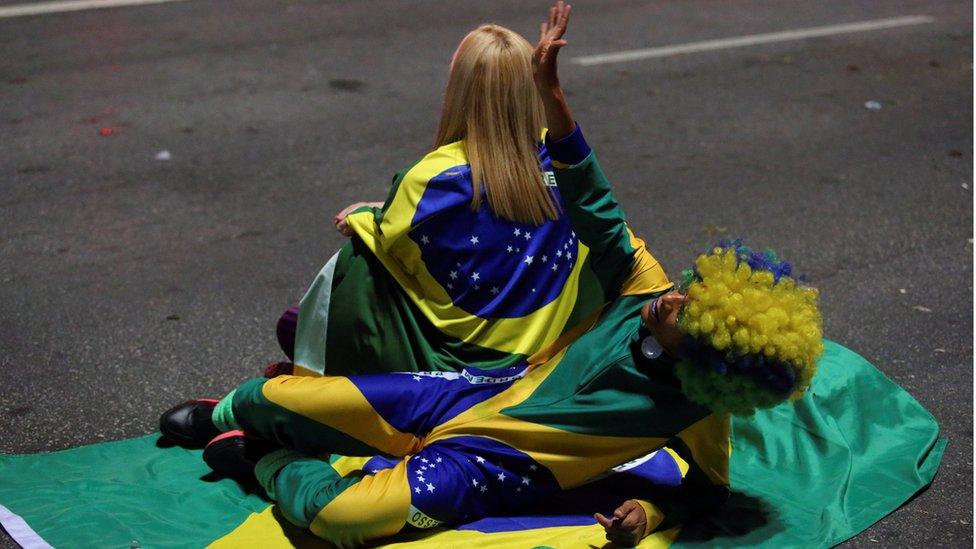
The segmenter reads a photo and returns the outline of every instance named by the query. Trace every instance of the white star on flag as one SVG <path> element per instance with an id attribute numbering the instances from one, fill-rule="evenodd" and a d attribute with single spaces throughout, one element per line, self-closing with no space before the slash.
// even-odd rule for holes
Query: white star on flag
<path id="1" fill-rule="evenodd" d="M 415 493 L 418 493 L 418 495 L 421 491 L 419 487 L 415 487 L 414 489 Z"/>
<path id="2" fill-rule="evenodd" d="M 558 269 L 558 264 L 554 263 L 551 268 L 554 272 L 555 271 Z"/>
<path id="3" fill-rule="evenodd" d="M 506 477 L 504 473 L 505 472 L 500 472 L 497 477 L 499 481 L 504 481 Z"/>
<path id="4" fill-rule="evenodd" d="M 556 254 L 558 258 L 559 257 L 562 257 L 562 250 L 557 250 Z"/>
<path id="5" fill-rule="evenodd" d="M 414 381 L 421 381 L 421 377 L 417 375 L 414 375 L 413 378 Z"/>
<path id="6" fill-rule="evenodd" d="M 426 245 L 427 244 L 429 244 L 429 239 L 427 235 L 422 235 L 421 240 L 422 243 Z"/>
<path id="7" fill-rule="evenodd" d="M 538 467 L 534 464 L 533 464 L 529 466 L 529 470 L 532 471 L 536 471 Z"/>
<path id="8" fill-rule="evenodd" d="M 494 295 L 496 295 L 499 293 L 499 289 L 496 287 L 492 287 L 491 289 L 491 293 Z"/>
<path id="9" fill-rule="evenodd" d="M 474 285 L 474 290 L 480 290 L 480 286 L 478 285 Z"/>
<path id="10" fill-rule="evenodd" d="M 521 251 L 522 250 L 518 247 L 516 247 L 515 252 L 517 253 Z"/>
<path id="11" fill-rule="evenodd" d="M 453 284 L 449 283 L 448 282 L 447 287 L 448 289 L 452 289 L 454 288 Z"/>
<path id="12" fill-rule="evenodd" d="M 572 258 L 572 254 L 571 252 L 567 252 L 566 255 L 567 260 L 571 260 Z"/>
<path id="13" fill-rule="evenodd" d="M 548 258 L 545 254 L 541 259 L 544 263 L 548 261 Z"/>
<path id="14" fill-rule="evenodd" d="M 451 272 L 450 270 L 449 276 L 452 280 L 456 280 L 458 277 L 458 276 L 457 272 L 452 270 Z"/>
<path id="15" fill-rule="evenodd" d="M 513 247 L 510 245 L 508 246 L 507 247 L 507 252 L 511 253 L 513 251 Z"/>
<path id="16" fill-rule="evenodd" d="M 431 483 L 426 484 L 428 492 L 432 492 L 431 493 L 435 491 L 435 486 Z"/>
<path id="17" fill-rule="evenodd" d="M 523 477 L 521 483 L 525 485 L 529 485 L 530 483 L 530 479 L 527 477 Z"/>
<path id="18" fill-rule="evenodd" d="M 533 256 L 527 255 L 524 260 L 525 263 L 529 265 L 531 265 L 533 262 Z"/>
<path id="19" fill-rule="evenodd" d="M 479 237 L 477 236 L 473 236 L 469 239 L 472 244 L 473 245 L 477 245 L 479 242 Z"/>
<path id="20" fill-rule="evenodd" d="M 482 485 L 480 488 L 480 492 L 485 493 L 483 492 L 487 492 L 487 487 L 486 485 Z"/>
<path id="21" fill-rule="evenodd" d="M 574 238 L 576 237 L 576 233 L 573 231 L 571 231 L 571 237 Z"/>
<path id="22" fill-rule="evenodd" d="M 524 235 L 524 237 L 526 240 L 530 240 L 531 238 L 531 233 L 528 231 L 526 231 Z"/>
<path id="23" fill-rule="evenodd" d="M 480 279 L 480 276 L 478 272 L 473 272 L 475 273 L 472 273 L 471 277 L 473 281 L 476 281 Z"/>
<path id="24" fill-rule="evenodd" d="M 441 457 L 437 457 L 437 459 L 435 460 L 437 463 L 441 463 L 442 462 L 442 458 Z"/>
<path id="25" fill-rule="evenodd" d="M 420 475 L 418 475 L 418 481 L 422 483 L 426 482 L 426 480 L 424 476 Z"/>
<path id="26" fill-rule="evenodd" d="M 516 489 L 516 492 L 521 492 L 522 490 L 522 488 L 520 487 Z"/>
<path id="27" fill-rule="evenodd" d="M 472 479 L 472 483 L 474 487 L 477 487 L 478 485 L 478 481 L 476 479 Z"/>
<path id="28" fill-rule="evenodd" d="M 516 228 L 514 230 L 514 236 L 519 237 L 521 233 L 520 229 Z"/>
<path id="29" fill-rule="evenodd" d="M 476 456 L 476 461 L 479 463 L 485 463 L 485 459 L 480 456 Z"/>
<path id="30" fill-rule="evenodd" d="M 427 463 L 429 462 L 427 458 L 421 458 L 421 461 L 426 464 Z"/>

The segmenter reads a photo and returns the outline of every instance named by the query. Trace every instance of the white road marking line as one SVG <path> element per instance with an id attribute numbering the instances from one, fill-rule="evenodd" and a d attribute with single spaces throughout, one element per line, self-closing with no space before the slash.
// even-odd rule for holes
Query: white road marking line
<path id="1" fill-rule="evenodd" d="M 924 15 L 920 15 L 818 27 L 744 36 L 724 39 L 711 40 L 675 45 L 571 58 L 571 62 L 585 66 L 664 57 L 675 55 L 739 47 L 761 44 L 848 33 L 870 31 L 896 27 L 932 23 L 936 18 Z"/>
<path id="2" fill-rule="evenodd" d="M 72 0 L 68 1 L 57 1 L 14 5 L 0 8 L 0 18 L 10 18 L 14 17 L 55 13 L 138 5 L 155 4 L 183 1 L 187 0 Z"/>

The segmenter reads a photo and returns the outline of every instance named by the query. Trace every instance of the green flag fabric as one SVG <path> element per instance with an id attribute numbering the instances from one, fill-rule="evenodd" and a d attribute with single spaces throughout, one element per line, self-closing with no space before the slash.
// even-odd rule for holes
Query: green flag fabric
<path id="1" fill-rule="evenodd" d="M 812 388 L 800 401 L 732 420 L 730 467 L 731 497 L 722 507 L 685 525 L 646 539 L 640 547 L 828 547 L 849 539 L 898 507 L 933 481 L 947 441 L 939 438 L 937 422 L 921 405 L 859 355 L 829 341 Z M 242 491 L 234 481 L 212 479 L 198 452 L 157 446 L 158 434 L 139 438 L 99 444 L 49 454 L 0 456 L 0 523 L 25 546 L 86 547 L 201 547 L 210 544 L 231 547 L 319 546 L 319 540 L 278 521 L 268 502 Z M 567 518 L 587 516 L 587 501 L 582 497 L 577 509 L 567 509 L 565 500 L 542 521 L 507 518 L 506 527 L 467 525 L 387 541 L 409 547 L 443 547 L 460 543 L 484 546 L 529 546 L 576 547 L 583 541 L 600 541 L 600 527 Z"/>

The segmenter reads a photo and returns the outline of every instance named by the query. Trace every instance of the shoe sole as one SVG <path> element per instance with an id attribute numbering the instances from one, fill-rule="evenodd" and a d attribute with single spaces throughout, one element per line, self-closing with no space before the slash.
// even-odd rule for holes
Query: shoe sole
<path id="1" fill-rule="evenodd" d="M 233 454 L 237 453 L 234 448 L 243 445 L 247 435 L 242 430 L 235 430 L 220 434 L 209 442 L 204 449 L 202 457 L 205 463 L 215 472 L 222 476 L 242 482 L 254 480 L 253 471 L 253 464 L 249 464 Z M 231 457 L 224 454 L 231 453 Z"/>

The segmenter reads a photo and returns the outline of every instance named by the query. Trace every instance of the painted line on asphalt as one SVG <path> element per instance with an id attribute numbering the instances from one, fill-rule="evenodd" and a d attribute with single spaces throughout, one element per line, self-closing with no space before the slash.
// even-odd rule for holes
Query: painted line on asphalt
<path id="1" fill-rule="evenodd" d="M 893 18 L 808 28 L 704 41 L 675 45 L 633 50 L 571 58 L 571 62 L 585 66 L 658 58 L 676 55 L 741 47 L 769 43 L 798 40 L 808 38 L 858 32 L 862 32 L 930 23 L 936 19 L 926 15 L 917 15 Z"/>
<path id="2" fill-rule="evenodd" d="M 68 12 L 117 7 L 187 1 L 185 0 L 71 0 L 69 1 L 58 1 L 13 5 L 0 8 L 0 18 L 8 18 L 33 15 Z"/>

